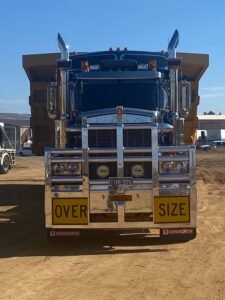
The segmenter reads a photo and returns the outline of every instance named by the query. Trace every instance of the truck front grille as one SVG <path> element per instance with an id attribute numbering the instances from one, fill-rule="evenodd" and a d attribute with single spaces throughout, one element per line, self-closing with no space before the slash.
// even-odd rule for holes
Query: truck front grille
<path id="1" fill-rule="evenodd" d="M 100 165 L 108 166 L 109 170 L 109 174 L 106 179 L 110 177 L 118 177 L 117 167 L 117 129 L 107 129 L 102 125 L 104 129 L 90 129 L 88 132 L 88 148 L 90 149 L 89 154 L 89 179 L 104 179 L 99 177 L 97 170 Z M 124 151 L 123 155 L 124 165 L 124 177 L 132 177 L 132 167 L 137 164 L 143 166 L 144 172 L 141 178 L 146 179 L 152 179 L 152 172 L 151 149 L 152 144 L 151 139 L 151 129 L 142 129 L 138 127 L 134 129 L 125 128 L 122 135 Z M 146 151 L 147 148 L 150 151 Z M 120 138 L 119 134 L 118 138 Z"/>
<path id="2" fill-rule="evenodd" d="M 151 147 L 151 129 L 142 129 L 144 130 L 136 129 L 125 129 L 123 138 L 124 140 L 124 147 Z"/>
<path id="3" fill-rule="evenodd" d="M 89 131 L 88 139 L 89 141 L 89 147 L 92 148 L 112 148 L 116 147 L 116 130 L 102 129 L 100 130 L 93 130 Z M 124 132 L 123 137 L 124 143 L 124 147 L 151 147 L 151 129 L 146 129 L 142 130 L 138 129 L 125 129 Z"/>
<path id="4" fill-rule="evenodd" d="M 89 131 L 88 137 L 89 145 L 90 148 L 115 148 L 116 146 L 116 130 L 106 130 L 102 129 L 104 130 L 93 130 Z"/>

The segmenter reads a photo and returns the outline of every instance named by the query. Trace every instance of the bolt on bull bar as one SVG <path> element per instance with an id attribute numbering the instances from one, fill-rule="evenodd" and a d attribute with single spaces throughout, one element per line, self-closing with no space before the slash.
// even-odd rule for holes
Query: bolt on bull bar
<path id="1" fill-rule="evenodd" d="M 195 146 L 158 146 L 158 132 L 157 125 L 153 123 L 139 124 L 126 124 L 119 122 L 115 124 L 85 124 L 66 130 L 70 132 L 81 132 L 82 147 L 77 149 L 46 149 L 45 154 L 46 181 L 45 190 L 45 205 L 46 227 L 50 229 L 131 229 L 150 228 L 163 229 L 196 228 L 196 214 L 197 210 L 196 197 L 195 158 Z M 89 138 L 93 130 L 116 130 L 116 146 L 111 148 L 89 147 Z M 124 130 L 145 130 L 149 130 L 151 137 L 151 147 L 146 147 L 124 147 Z M 93 164 L 114 164 L 116 168 L 116 176 L 109 176 L 105 178 L 90 178 L 90 169 Z M 144 164 L 149 163 L 151 167 L 150 175 L 146 178 L 131 176 L 125 176 L 127 166 L 134 164 Z M 174 164 L 184 162 L 188 164 L 188 170 L 179 173 L 160 170 L 163 163 Z"/>

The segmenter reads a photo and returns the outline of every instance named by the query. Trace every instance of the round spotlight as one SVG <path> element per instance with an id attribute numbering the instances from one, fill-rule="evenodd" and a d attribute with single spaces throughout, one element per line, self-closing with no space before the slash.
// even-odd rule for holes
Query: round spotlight
<path id="1" fill-rule="evenodd" d="M 143 166 L 139 164 L 136 164 L 132 166 L 131 169 L 131 173 L 133 177 L 138 178 L 143 177 L 144 175 L 144 170 Z"/>
<path id="2" fill-rule="evenodd" d="M 108 166 L 106 165 L 100 165 L 97 169 L 97 173 L 98 177 L 103 178 L 107 178 L 109 175 L 110 171 Z"/>

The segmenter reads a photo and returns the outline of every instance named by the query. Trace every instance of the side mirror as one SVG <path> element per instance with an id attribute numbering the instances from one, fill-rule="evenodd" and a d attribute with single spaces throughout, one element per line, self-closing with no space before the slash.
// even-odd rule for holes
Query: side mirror
<path id="1" fill-rule="evenodd" d="M 183 114 L 185 117 L 189 115 L 188 114 L 191 104 L 191 84 L 187 80 L 183 80 L 182 82 L 181 80 L 181 98 L 179 110 L 181 114 Z"/>
<path id="2" fill-rule="evenodd" d="M 50 119 L 56 119 L 58 114 L 57 113 L 57 87 L 58 87 L 56 82 L 51 82 L 51 83 L 47 88 L 47 107 L 48 115 Z"/>

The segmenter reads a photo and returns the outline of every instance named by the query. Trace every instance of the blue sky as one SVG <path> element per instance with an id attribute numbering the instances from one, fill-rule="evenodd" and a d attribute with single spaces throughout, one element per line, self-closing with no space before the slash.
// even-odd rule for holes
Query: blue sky
<path id="1" fill-rule="evenodd" d="M 88 51 L 105 50 L 111 47 L 127 47 L 131 50 L 147 50 L 151 51 L 166 50 L 169 41 L 175 29 L 179 29 L 180 39 L 178 50 L 179 52 L 207 53 L 210 57 L 210 66 L 201 79 L 199 92 L 201 100 L 198 112 L 203 113 L 211 110 L 225 114 L 225 1 L 221 0 L 214 1 L 194 0 L 185 1 L 177 0 L 163 0 L 159 1 L 145 0 L 65 0 L 61 1 L 57 0 L 19 0 L 0 0 L 0 64 L 1 68 L 0 75 L 0 112 L 30 112 L 28 101 L 29 93 L 29 81 L 22 67 L 22 55 L 39 53 L 58 52 L 56 36 L 57 32 L 61 32 L 66 41 L 70 46 L 70 51 Z"/>

